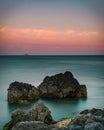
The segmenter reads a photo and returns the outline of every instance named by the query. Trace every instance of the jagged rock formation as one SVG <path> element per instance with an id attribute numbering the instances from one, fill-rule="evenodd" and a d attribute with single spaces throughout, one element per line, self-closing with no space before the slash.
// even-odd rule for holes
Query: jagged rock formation
<path id="1" fill-rule="evenodd" d="M 101 109 L 96 109 L 94 108 L 90 110 L 85 110 L 80 113 L 79 115 L 74 118 L 68 126 L 69 130 L 78 130 L 76 129 L 81 130 L 104 130 L 104 108 L 103 110 Z"/>
<path id="2" fill-rule="evenodd" d="M 87 97 L 87 90 L 85 85 L 80 85 L 78 81 L 76 80 L 71 72 L 67 71 L 67 72 L 54 75 L 55 76 L 48 77 L 50 76 L 45 77 L 43 81 L 38 87 L 38 89 L 40 93 L 40 97 L 45 98 L 63 98 L 67 97 L 74 98 L 83 98 Z"/>
<path id="3" fill-rule="evenodd" d="M 18 82 L 16 81 L 10 84 L 8 91 L 8 102 L 12 104 L 12 103 L 27 104 L 31 101 L 35 101 L 37 99 L 41 97 L 42 98 L 67 98 L 65 97 L 74 98 L 86 98 L 87 96 L 87 89 L 85 85 L 80 85 L 78 81 L 76 80 L 71 72 L 67 71 L 67 72 L 54 75 L 55 76 L 48 77 L 50 76 L 45 77 L 42 83 L 36 88 L 33 86 L 29 84 L 25 83 Z"/>
<path id="4" fill-rule="evenodd" d="M 39 98 L 39 91 L 36 89 L 38 88 L 36 88 L 30 84 L 20 82 L 14 81 L 16 82 L 11 83 L 8 89 L 8 102 L 12 104 L 13 103 L 27 104 L 29 101 L 33 101 Z"/>
<path id="5" fill-rule="evenodd" d="M 49 113 L 49 109 L 43 104 L 40 103 L 39 105 L 38 103 L 34 109 L 34 111 L 30 112 L 32 109 L 26 112 L 25 110 L 25 112 L 21 110 L 22 111 L 16 111 L 13 113 L 12 114 L 12 119 L 8 124 L 8 126 L 6 130 L 104 130 L 104 109 L 96 109 L 94 108 L 90 110 L 85 110 L 80 113 L 80 114 L 75 117 L 71 118 L 67 118 L 63 120 L 59 121 L 56 123 L 51 120 L 51 123 L 50 120 L 52 117 Z M 46 123 L 45 120 L 45 119 L 46 117 L 47 119 Z M 36 118 L 36 120 L 38 119 L 40 121 L 35 121 Z M 38 116 L 33 116 L 35 115 L 35 113 Z M 47 117 L 48 116 L 50 116 L 50 118 L 48 118 Z M 49 123 L 47 122 L 48 120 L 49 119 Z M 36 111 L 38 111 L 37 114 L 36 113 Z M 40 109 L 39 112 L 38 110 L 39 109 Z M 44 117 L 44 118 L 42 117 L 43 115 Z"/>
<path id="6" fill-rule="evenodd" d="M 17 123 L 21 122 L 25 122 L 25 124 L 27 124 L 28 126 L 29 122 L 33 124 L 31 121 L 39 121 L 45 123 L 49 125 L 54 123 L 55 122 L 51 115 L 51 111 L 42 103 L 38 103 L 35 107 L 27 111 L 19 109 L 13 112 L 12 113 L 11 119 L 12 118 L 10 122 L 8 124 L 8 128 L 11 130 L 11 128 L 17 124 Z M 26 123 L 27 120 L 28 123 Z M 23 123 L 22 124 L 23 126 Z"/>

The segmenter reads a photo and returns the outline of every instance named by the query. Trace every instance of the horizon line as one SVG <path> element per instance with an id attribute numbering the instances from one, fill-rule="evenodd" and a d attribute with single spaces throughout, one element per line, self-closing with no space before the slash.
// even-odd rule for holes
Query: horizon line
<path id="1" fill-rule="evenodd" d="M 104 56 L 104 54 L 0 54 L 0 56 Z"/>

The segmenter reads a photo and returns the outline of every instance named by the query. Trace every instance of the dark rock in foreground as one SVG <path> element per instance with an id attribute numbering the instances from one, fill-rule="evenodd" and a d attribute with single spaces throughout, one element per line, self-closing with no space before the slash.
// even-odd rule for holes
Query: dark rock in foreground
<path id="1" fill-rule="evenodd" d="M 31 124 L 32 123 L 34 127 L 34 123 L 30 121 L 38 121 L 48 124 L 47 125 L 53 124 L 55 122 L 52 117 L 51 115 L 51 111 L 42 103 L 38 103 L 35 107 L 27 111 L 19 109 L 13 112 L 11 118 L 12 118 L 10 122 L 8 124 L 8 128 L 10 129 L 18 123 L 19 125 L 19 122 L 23 122 L 21 123 L 20 123 L 23 127 L 23 124 L 26 124 L 27 126 Z M 36 122 L 38 123 L 40 122 Z"/>
<path id="2" fill-rule="evenodd" d="M 18 110 L 12 113 L 12 120 L 8 123 L 7 128 L 6 130 L 104 130 L 104 110 L 100 109 L 96 109 L 94 108 L 90 110 L 85 110 L 80 113 L 80 114 L 75 117 L 71 118 L 67 118 L 63 120 L 57 122 L 57 123 L 53 121 L 53 119 L 51 115 L 49 114 L 51 113 L 48 108 L 41 103 L 38 103 L 35 108 L 31 109 L 28 111 Z"/>
<path id="3" fill-rule="evenodd" d="M 50 76 L 45 77 L 43 81 L 38 87 L 40 93 L 40 97 L 45 98 L 63 98 L 67 97 L 74 98 L 83 98 L 87 97 L 87 90 L 85 85 L 80 85 L 78 81 L 74 78 L 72 73 L 68 71 L 67 72 L 54 75 L 55 76 L 48 77 Z"/>
<path id="4" fill-rule="evenodd" d="M 30 84 L 20 82 L 14 81 L 16 82 L 11 83 L 8 90 L 8 102 L 12 104 L 13 103 L 27 104 L 30 102 L 28 101 L 33 101 L 39 98 L 39 91 L 36 89 L 38 88 L 36 88 Z"/>
<path id="5" fill-rule="evenodd" d="M 42 122 L 38 121 L 32 121 L 28 122 L 30 121 L 26 121 L 24 122 L 20 122 L 15 125 L 12 129 L 13 130 L 50 130 L 55 127 L 53 126 L 55 125 L 48 125 Z"/>
<path id="6" fill-rule="evenodd" d="M 68 126 L 69 130 L 104 130 L 104 108 L 103 110 L 101 109 L 96 109 L 94 108 L 90 110 L 85 110 L 80 113 L 79 115 L 74 118 Z"/>

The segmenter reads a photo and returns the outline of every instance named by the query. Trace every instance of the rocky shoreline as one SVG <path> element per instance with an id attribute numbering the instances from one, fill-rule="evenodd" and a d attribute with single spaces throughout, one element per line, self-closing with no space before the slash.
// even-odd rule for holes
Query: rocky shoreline
<path id="1" fill-rule="evenodd" d="M 3 130 L 104 130 L 104 109 L 96 109 L 94 108 L 90 110 L 88 109 L 81 112 L 76 116 L 72 118 L 66 118 L 62 120 L 56 122 L 51 115 L 51 111 L 42 103 L 37 103 L 32 109 L 25 111 L 20 109 L 13 112 L 12 113 L 11 117 L 11 121 L 10 121 L 4 126 Z"/>
<path id="2" fill-rule="evenodd" d="M 88 109 L 81 112 L 77 115 L 74 117 L 68 118 L 64 118 L 64 119 L 59 121 L 55 121 L 51 114 L 51 112 L 47 106 L 46 106 L 42 103 L 37 103 L 34 107 L 28 110 L 16 109 L 18 110 L 13 111 L 11 115 L 11 119 L 3 128 L 3 130 L 104 130 L 104 109 L 98 109 L 94 108 L 90 110 Z M 58 99 L 67 98 L 87 98 L 87 89 L 85 85 L 80 85 L 80 84 L 76 78 L 75 79 L 73 75 L 71 72 L 67 71 L 65 73 L 61 73 L 51 76 L 46 76 L 43 81 L 40 85 L 36 87 L 30 84 L 26 83 L 18 82 L 16 81 L 10 84 L 8 90 L 8 103 L 11 104 L 28 104 L 32 101 L 35 101 L 40 98 L 54 99 L 54 98 Z"/>
<path id="3" fill-rule="evenodd" d="M 58 99 L 63 98 L 86 98 L 87 96 L 87 89 L 85 85 L 80 85 L 80 84 L 76 78 L 74 78 L 73 74 L 71 72 L 67 71 L 65 73 L 61 73 L 51 76 L 46 76 L 43 81 L 40 85 L 36 87 L 30 84 L 19 82 L 16 81 L 10 84 L 8 90 L 8 102 L 11 104 L 19 103 L 20 104 L 28 104 L 29 102 L 34 101 L 40 98 L 48 98 L 52 99 L 54 98 Z"/>

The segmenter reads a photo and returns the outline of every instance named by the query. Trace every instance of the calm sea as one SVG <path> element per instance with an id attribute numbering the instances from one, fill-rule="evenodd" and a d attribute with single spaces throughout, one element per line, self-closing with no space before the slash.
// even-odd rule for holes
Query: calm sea
<path id="1" fill-rule="evenodd" d="M 34 85 L 37 86 L 41 83 L 45 76 L 50 75 L 50 76 L 59 73 L 67 71 L 71 71 L 73 73 L 74 77 L 78 79 L 78 81 L 82 84 L 86 84 L 88 91 L 88 97 L 86 100 L 80 99 L 81 100 L 76 99 L 48 100 L 43 100 L 41 99 L 37 102 L 42 102 L 49 107 L 55 120 L 58 120 L 62 118 L 72 116 L 85 109 L 96 107 L 97 108 L 104 108 L 104 56 L 0 56 L 0 130 L 4 124 L 10 120 L 11 112 L 17 108 L 28 109 L 34 106 L 35 102 L 29 105 L 8 105 L 7 100 L 7 87 L 8 89 L 10 83 L 14 81 L 17 81 L 29 83 Z"/>

